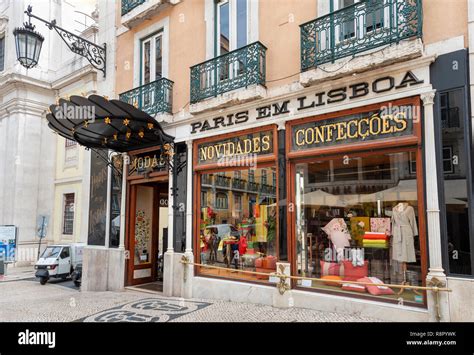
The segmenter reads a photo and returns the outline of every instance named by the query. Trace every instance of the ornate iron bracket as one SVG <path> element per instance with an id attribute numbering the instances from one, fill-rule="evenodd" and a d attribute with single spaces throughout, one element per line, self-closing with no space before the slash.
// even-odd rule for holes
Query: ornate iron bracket
<path id="1" fill-rule="evenodd" d="M 94 43 L 80 37 L 56 25 L 56 19 L 49 22 L 37 16 L 32 14 L 32 7 L 30 4 L 25 12 L 25 13 L 29 18 L 30 23 L 32 17 L 44 23 L 50 30 L 54 29 L 72 52 L 84 57 L 85 57 L 94 68 L 103 72 L 104 78 L 106 75 L 106 45 L 104 42 L 103 47 L 99 46 Z"/>

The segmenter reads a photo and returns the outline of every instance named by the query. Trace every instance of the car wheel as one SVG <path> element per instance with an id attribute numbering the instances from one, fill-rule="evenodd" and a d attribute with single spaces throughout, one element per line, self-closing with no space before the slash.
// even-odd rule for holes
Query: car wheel
<path id="1" fill-rule="evenodd" d="M 45 277 L 41 277 L 40 279 L 40 283 L 41 285 L 45 285 L 47 283 L 48 279 Z"/>

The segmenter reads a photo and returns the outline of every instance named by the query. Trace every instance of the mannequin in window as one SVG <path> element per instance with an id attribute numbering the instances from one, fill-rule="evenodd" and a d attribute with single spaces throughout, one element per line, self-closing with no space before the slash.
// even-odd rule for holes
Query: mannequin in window
<path id="1" fill-rule="evenodd" d="M 406 263 L 412 263 L 416 261 L 414 237 L 418 235 L 418 230 L 414 208 L 406 202 L 400 202 L 393 208 L 391 221 L 392 223 L 392 234 L 393 238 L 392 245 L 392 259 L 402 263 L 402 267 L 404 278 L 404 284 L 406 281 L 406 270 L 407 268 Z"/>

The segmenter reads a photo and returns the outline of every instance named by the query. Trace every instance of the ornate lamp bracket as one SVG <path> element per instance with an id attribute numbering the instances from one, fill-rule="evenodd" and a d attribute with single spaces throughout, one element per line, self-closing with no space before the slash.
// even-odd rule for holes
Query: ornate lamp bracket
<path id="1" fill-rule="evenodd" d="M 48 29 L 52 30 L 54 29 L 72 52 L 86 58 L 93 67 L 98 70 L 103 72 L 104 78 L 106 75 L 106 44 L 104 43 L 102 47 L 92 42 L 78 36 L 56 25 L 56 19 L 49 22 L 33 14 L 32 13 L 32 7 L 30 4 L 25 12 L 25 13 L 29 18 L 30 23 L 32 17 L 44 23 Z"/>

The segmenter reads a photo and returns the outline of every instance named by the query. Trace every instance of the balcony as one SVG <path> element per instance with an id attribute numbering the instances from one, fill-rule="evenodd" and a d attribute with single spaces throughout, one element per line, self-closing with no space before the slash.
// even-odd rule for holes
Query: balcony
<path id="1" fill-rule="evenodd" d="M 165 78 L 162 78 L 157 80 L 130 90 L 119 95 L 120 100 L 131 104 L 152 116 L 164 113 L 172 114 L 172 92 L 173 82 Z"/>
<path id="2" fill-rule="evenodd" d="M 255 182 L 250 182 L 249 180 L 248 185 L 248 189 L 249 191 L 258 192 L 259 190 L 259 184 Z"/>
<path id="3" fill-rule="evenodd" d="M 151 17 L 166 9 L 171 6 L 173 6 L 181 2 L 181 0 L 121 0 L 121 24 L 127 28 L 131 28 L 136 26 L 142 23 Z"/>
<path id="4" fill-rule="evenodd" d="M 233 178 L 232 181 L 232 188 L 234 189 L 245 190 L 246 182 L 245 180 L 238 178 Z"/>
<path id="5" fill-rule="evenodd" d="M 341 58 L 354 56 L 359 53 L 369 51 L 382 46 L 401 43 L 400 41 L 412 38 L 422 38 L 422 5 L 421 0 L 388 0 L 382 1 L 366 0 L 344 8 L 301 25 L 301 68 L 303 72 L 317 67 L 322 64 L 332 63 Z M 382 53 L 377 53 L 379 57 L 384 57 Z M 390 56 L 386 53 L 385 57 Z M 365 63 L 366 67 L 368 59 Z"/>
<path id="6" fill-rule="evenodd" d="M 147 0 L 121 0 L 121 15 L 123 16 L 128 13 L 135 8 L 140 5 L 144 3 Z"/>
<path id="7" fill-rule="evenodd" d="M 265 194 L 269 194 L 272 195 L 276 194 L 276 188 L 274 186 L 266 184 L 262 184 L 260 189 L 261 193 Z"/>
<path id="8" fill-rule="evenodd" d="M 215 184 L 216 186 L 229 188 L 230 186 L 230 184 L 231 178 L 223 175 L 216 175 L 215 178 Z"/>
<path id="9" fill-rule="evenodd" d="M 191 105 L 206 99 L 234 90 L 255 85 L 265 86 L 266 60 L 266 47 L 259 42 L 255 42 L 246 46 L 222 55 L 191 67 Z"/>

